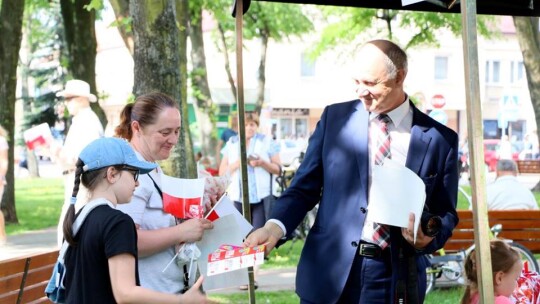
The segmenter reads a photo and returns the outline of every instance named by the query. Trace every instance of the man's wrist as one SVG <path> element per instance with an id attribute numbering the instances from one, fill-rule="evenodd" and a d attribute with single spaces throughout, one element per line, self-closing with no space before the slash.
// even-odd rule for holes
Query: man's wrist
<path id="1" fill-rule="evenodd" d="M 283 230 L 276 224 L 271 222 L 267 222 L 263 228 L 267 230 L 271 236 L 275 237 L 278 241 L 279 240 L 284 236 Z"/>

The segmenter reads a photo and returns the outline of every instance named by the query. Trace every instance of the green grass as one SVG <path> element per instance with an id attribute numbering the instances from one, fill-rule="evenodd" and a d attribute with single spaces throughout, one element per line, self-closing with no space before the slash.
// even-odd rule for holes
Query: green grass
<path id="1" fill-rule="evenodd" d="M 63 178 L 26 178 L 15 180 L 15 198 L 16 210 L 19 224 L 6 223 L 6 231 L 8 235 L 34 230 L 38 230 L 51 227 L 57 225 L 63 202 L 64 193 L 63 186 Z"/>
<path id="2" fill-rule="evenodd" d="M 294 268 L 297 266 L 304 243 L 302 240 L 299 240 L 294 242 L 290 241 L 281 246 L 270 253 L 269 258 L 261 267 L 261 269 L 289 268 Z"/>
<path id="3" fill-rule="evenodd" d="M 428 294 L 423 304 L 455 304 L 460 302 L 463 292 L 463 288 L 452 288 L 450 289 L 438 289 Z M 256 301 L 259 303 L 269 303 L 292 304 L 299 303 L 299 299 L 294 291 L 261 292 L 256 291 L 255 294 Z M 249 300 L 247 292 L 246 293 L 226 294 L 228 295 L 220 294 L 209 295 L 209 298 L 219 303 L 249 303 Z"/>
<path id="4" fill-rule="evenodd" d="M 261 292 L 255 291 L 255 298 L 257 303 L 267 303 L 292 304 L 296 304 L 300 302 L 299 298 L 294 291 L 283 291 L 265 292 Z M 214 301 L 218 303 L 239 303 L 237 304 L 249 303 L 249 296 L 247 292 L 242 293 L 228 294 L 221 294 L 210 295 L 209 298 Z"/>

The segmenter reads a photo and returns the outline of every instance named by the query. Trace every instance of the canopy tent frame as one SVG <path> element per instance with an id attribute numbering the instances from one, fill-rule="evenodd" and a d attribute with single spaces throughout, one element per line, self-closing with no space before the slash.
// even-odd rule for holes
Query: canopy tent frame
<path id="1" fill-rule="evenodd" d="M 531 16 L 540 16 L 540 5 L 540 0 L 516 0 L 512 1 L 502 0 L 429 0 L 403 6 L 401 0 L 387 0 L 383 1 L 363 0 L 267 0 L 267 2 L 275 2 L 375 8 L 439 12 L 462 13 L 462 34 L 464 57 L 467 118 L 468 146 L 470 153 L 470 162 L 475 244 L 477 252 L 477 273 L 480 298 L 481 303 L 494 303 L 494 298 L 491 265 L 489 226 L 485 190 L 484 161 L 483 132 L 480 93 L 478 57 L 477 30 L 476 24 L 477 14 Z M 242 188 L 247 190 L 247 169 L 245 143 L 245 134 L 242 56 L 243 14 L 247 12 L 251 1 L 247 0 L 238 1 L 234 1 L 233 15 L 236 19 L 237 86 L 238 94 L 237 105 L 238 109 L 242 183 Z M 255 303 L 253 269 L 249 268 L 249 295 L 250 303 Z M 250 220 L 249 191 L 243 191 L 243 208 L 246 219 Z"/>

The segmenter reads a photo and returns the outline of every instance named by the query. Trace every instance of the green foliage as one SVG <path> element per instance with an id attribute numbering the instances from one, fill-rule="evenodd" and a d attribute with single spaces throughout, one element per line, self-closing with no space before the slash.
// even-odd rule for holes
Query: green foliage
<path id="1" fill-rule="evenodd" d="M 24 36 L 27 56 L 21 56 L 20 66 L 22 77 L 23 87 L 27 86 L 31 78 L 35 89 L 33 94 L 23 89 L 24 111 L 23 129 L 45 122 L 52 126 L 58 118 L 55 108 L 58 101 L 55 95 L 51 90 L 52 87 L 62 86 L 66 77 L 66 72 L 62 64 L 64 56 L 63 24 L 58 3 L 41 0 L 26 1 L 24 30 L 29 34 Z"/>
<path id="2" fill-rule="evenodd" d="M 89 4 L 84 6 L 85 9 L 89 11 L 94 10 L 98 11 L 102 10 L 104 6 L 103 1 L 104 0 L 91 0 Z"/>
<path id="3" fill-rule="evenodd" d="M 378 38 L 386 38 L 397 42 L 405 48 L 424 46 L 438 46 L 438 40 L 443 30 L 448 30 L 456 36 L 461 35 L 461 14 L 406 11 L 397 11 L 385 9 L 376 9 L 341 7 L 325 7 L 321 9 L 326 25 L 318 42 L 314 44 L 309 55 L 314 58 L 320 56 L 324 51 L 336 49 L 341 46 L 346 46 L 349 52 L 353 51 L 367 40 Z M 479 34 L 487 38 L 493 37 L 496 30 L 492 22 L 495 18 L 491 16 L 479 16 L 477 25 Z"/>
<path id="4" fill-rule="evenodd" d="M 64 198 L 63 178 L 26 178 L 15 180 L 15 192 L 16 208 L 19 221 L 19 224 L 6 223 L 6 233 L 13 234 L 52 227 L 57 225 Z"/>
<path id="5" fill-rule="evenodd" d="M 132 33 L 132 19 L 131 17 L 127 17 L 127 18 L 116 19 L 116 20 L 112 22 L 109 26 L 112 27 L 118 27 L 124 29 L 126 33 Z"/>
<path id="6" fill-rule="evenodd" d="M 312 22 L 303 14 L 301 7 L 295 4 L 263 2 L 252 2 L 249 12 L 246 16 L 246 21 L 244 35 L 245 39 L 251 39 L 265 35 L 277 41 L 282 41 L 285 37 L 296 36 L 312 31 L 314 28 Z"/>

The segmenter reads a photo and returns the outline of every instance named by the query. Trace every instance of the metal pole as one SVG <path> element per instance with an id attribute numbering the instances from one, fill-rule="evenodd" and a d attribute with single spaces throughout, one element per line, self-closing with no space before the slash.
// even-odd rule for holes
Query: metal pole
<path id="1" fill-rule="evenodd" d="M 480 295 L 480 303 L 494 303 L 494 294 L 490 250 L 489 227 L 485 189 L 485 168 L 484 161 L 483 128 L 479 83 L 479 74 L 476 17 L 476 0 L 461 0 L 462 27 L 464 59 L 467 114 L 467 126 L 471 176 L 471 188 L 472 192 L 474 229 L 476 252 L 476 267 L 478 282 L 478 291 Z"/>
<path id="2" fill-rule="evenodd" d="M 249 193 L 247 167 L 246 147 L 245 126 L 244 88 L 243 83 L 243 29 L 243 0 L 236 0 L 236 52 L 237 74 L 237 105 L 238 125 L 240 148 L 240 170 L 241 178 L 242 200 L 243 214 L 247 221 L 251 223 L 251 216 L 249 200 Z M 248 267 L 249 290 L 249 303 L 255 303 L 254 278 L 254 267 Z"/>

